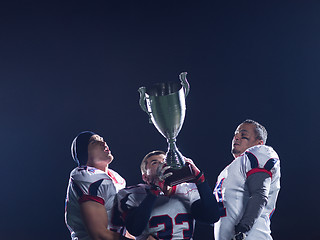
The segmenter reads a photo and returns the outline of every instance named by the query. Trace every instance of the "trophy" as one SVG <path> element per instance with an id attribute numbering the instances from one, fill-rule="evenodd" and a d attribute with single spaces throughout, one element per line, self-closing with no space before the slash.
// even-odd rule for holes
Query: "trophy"
<path id="1" fill-rule="evenodd" d="M 172 167 L 168 170 L 174 173 L 166 179 L 166 184 L 173 186 L 183 182 L 189 181 L 195 179 L 189 166 L 185 166 L 185 161 L 183 156 L 178 149 L 176 145 L 176 138 L 182 127 L 184 121 L 186 109 L 185 99 L 189 92 L 190 86 L 186 78 L 187 73 L 183 72 L 179 76 L 181 83 L 177 82 L 156 83 L 149 87 L 140 87 L 138 90 L 140 94 L 140 99 L 139 103 L 142 110 L 148 114 L 150 123 L 154 125 L 159 132 L 167 139 L 168 147 L 165 160 L 167 165 Z"/>

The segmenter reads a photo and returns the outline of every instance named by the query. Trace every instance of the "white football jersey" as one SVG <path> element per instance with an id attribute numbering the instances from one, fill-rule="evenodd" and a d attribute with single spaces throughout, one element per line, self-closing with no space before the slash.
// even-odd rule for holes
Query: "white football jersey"
<path id="1" fill-rule="evenodd" d="M 191 204 L 200 198 L 196 185 L 193 183 L 183 183 L 173 187 L 173 190 L 169 196 L 161 195 L 157 198 L 150 216 L 148 224 L 142 234 L 135 239 L 140 240 L 145 240 L 150 235 L 156 236 L 159 239 L 192 239 L 195 221 L 191 214 Z M 120 212 L 124 213 L 134 207 L 138 207 L 147 195 L 147 189 L 151 187 L 143 183 L 135 186 L 130 187 L 120 190 L 118 194 L 118 204 L 120 208 Z"/>
<path id="2" fill-rule="evenodd" d="M 90 200 L 95 201 L 104 205 L 108 215 L 109 222 L 108 229 L 118 232 L 122 234 L 124 231 L 124 227 L 115 225 L 115 214 L 113 214 L 113 209 L 116 193 L 121 189 L 125 187 L 125 181 L 119 174 L 109 168 L 107 173 L 96 168 L 85 166 L 75 168 L 71 173 L 70 176 L 65 205 L 65 218 L 66 224 L 71 234 L 72 240 L 87 240 L 91 239 L 89 236 L 81 216 L 80 206 L 79 203 Z"/>
<path id="3" fill-rule="evenodd" d="M 229 240 L 233 237 L 235 227 L 241 219 L 245 210 L 246 205 L 249 199 L 249 193 L 246 184 L 245 184 L 247 177 L 256 172 L 267 172 L 271 177 L 271 183 L 268 196 L 268 201 L 261 214 L 255 222 L 252 228 L 248 233 L 246 240 L 272 240 L 270 228 L 270 219 L 274 211 L 279 190 L 280 190 L 280 160 L 273 148 L 265 145 L 256 145 L 246 150 L 245 153 L 238 157 L 220 173 L 214 191 L 215 196 L 220 206 L 220 220 L 214 224 L 214 232 L 215 240 Z"/>

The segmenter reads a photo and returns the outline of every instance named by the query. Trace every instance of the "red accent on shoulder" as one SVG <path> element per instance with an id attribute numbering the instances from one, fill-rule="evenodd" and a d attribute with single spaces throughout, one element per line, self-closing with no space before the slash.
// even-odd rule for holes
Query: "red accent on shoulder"
<path id="1" fill-rule="evenodd" d="M 114 183 L 118 184 L 118 182 L 113 173 L 108 169 L 107 171 L 107 175 L 112 179 Z"/>
<path id="2" fill-rule="evenodd" d="M 265 172 L 265 173 L 269 174 L 269 175 L 272 179 L 272 173 L 269 171 L 263 168 L 255 168 L 253 169 L 252 169 L 246 173 L 247 177 L 248 177 L 254 173 L 259 172 Z"/>
<path id="3" fill-rule="evenodd" d="M 78 200 L 79 204 L 80 204 L 87 201 L 94 201 L 99 203 L 103 205 L 105 204 L 105 203 L 104 199 L 101 198 L 97 196 L 85 195 L 84 195 Z"/>

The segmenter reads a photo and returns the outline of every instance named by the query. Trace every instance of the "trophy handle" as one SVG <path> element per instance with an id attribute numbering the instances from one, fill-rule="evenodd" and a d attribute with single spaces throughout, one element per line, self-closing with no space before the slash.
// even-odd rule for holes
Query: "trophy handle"
<path id="1" fill-rule="evenodd" d="M 182 72 L 179 76 L 179 77 L 181 81 L 181 85 L 183 86 L 185 94 L 185 96 L 187 96 L 190 90 L 190 85 L 187 80 L 186 78 L 187 72 Z"/>
<path id="2" fill-rule="evenodd" d="M 150 112 L 148 111 L 146 106 L 145 103 L 146 95 L 145 97 L 146 89 L 145 87 L 140 87 L 138 90 L 139 94 L 140 92 L 140 97 L 139 102 L 141 109 L 147 113 L 149 117 L 149 123 L 152 123 L 151 118 Z"/>

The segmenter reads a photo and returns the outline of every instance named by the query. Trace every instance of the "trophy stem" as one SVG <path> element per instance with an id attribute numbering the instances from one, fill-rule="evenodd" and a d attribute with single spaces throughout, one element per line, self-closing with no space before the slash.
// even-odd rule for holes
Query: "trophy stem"
<path id="1" fill-rule="evenodd" d="M 166 163 L 173 168 L 178 169 L 182 168 L 183 167 L 185 163 L 184 158 L 180 151 L 178 149 L 176 145 L 176 139 L 168 139 L 168 150 L 166 154 Z"/>
<path id="2" fill-rule="evenodd" d="M 170 176 L 165 180 L 165 182 L 168 186 L 172 186 L 177 185 L 184 182 L 192 181 L 195 179 L 191 168 L 189 165 L 185 165 L 185 161 L 183 156 L 179 151 L 176 146 L 176 139 L 168 139 L 168 150 L 166 154 L 166 163 L 172 167 L 166 171 L 174 173 Z"/>

